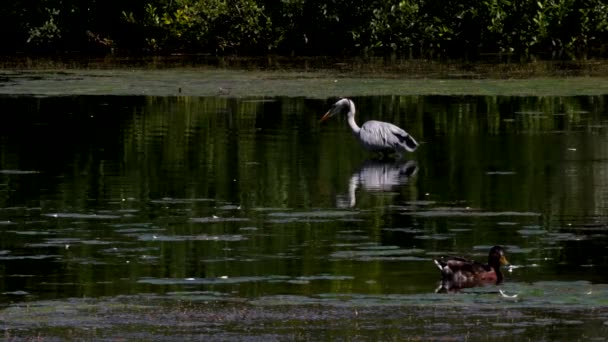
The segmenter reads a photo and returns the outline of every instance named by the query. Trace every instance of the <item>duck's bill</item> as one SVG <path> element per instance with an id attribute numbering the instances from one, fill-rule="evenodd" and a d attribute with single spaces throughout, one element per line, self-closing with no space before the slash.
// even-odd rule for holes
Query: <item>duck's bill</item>
<path id="1" fill-rule="evenodd" d="M 499 261 L 501 264 L 502 265 L 509 265 L 509 263 L 505 256 L 501 256 L 499 260 Z"/>
<path id="2" fill-rule="evenodd" d="M 321 118 L 319 122 L 322 122 L 326 120 L 331 117 L 331 111 L 327 111 L 329 112 L 326 112 L 322 118 Z"/>

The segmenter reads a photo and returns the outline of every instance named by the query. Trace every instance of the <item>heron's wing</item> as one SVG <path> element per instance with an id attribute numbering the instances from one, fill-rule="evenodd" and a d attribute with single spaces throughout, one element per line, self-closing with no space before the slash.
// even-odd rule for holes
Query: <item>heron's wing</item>
<path id="1" fill-rule="evenodd" d="M 417 141 L 409 134 L 404 130 L 399 127 L 389 123 L 390 130 L 393 135 L 399 140 L 399 144 L 408 151 L 413 152 L 418 146 Z"/>
<path id="2" fill-rule="evenodd" d="M 405 131 L 397 126 L 390 123 L 372 120 L 364 123 L 361 128 L 360 134 L 360 138 L 363 143 L 378 150 L 385 149 L 391 149 L 395 150 L 404 149 L 411 152 L 417 148 L 418 144 L 414 138 Z"/>

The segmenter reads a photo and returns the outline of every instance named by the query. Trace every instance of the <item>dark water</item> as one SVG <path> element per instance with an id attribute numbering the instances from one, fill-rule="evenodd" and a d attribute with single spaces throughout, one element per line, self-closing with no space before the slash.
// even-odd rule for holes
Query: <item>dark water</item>
<path id="1" fill-rule="evenodd" d="M 534 310 L 549 307 L 567 315 L 531 326 L 536 329 L 574 319 L 587 307 L 604 313 L 593 326 L 600 336 L 606 330 L 608 297 L 608 96 L 553 97 L 491 97 L 393 96 L 355 98 L 360 123 L 369 119 L 387 120 L 406 128 L 421 144 L 419 150 L 398 161 L 379 160 L 361 149 L 349 131 L 344 117 L 319 125 L 318 120 L 334 101 L 299 98 L 151 97 L 104 96 L 38 97 L 1 96 L 0 133 L 0 307 L 10 308 L 20 303 L 77 298 L 113 298 L 142 294 L 172 296 L 187 300 L 243 300 L 255 303 L 301 305 L 337 302 L 347 306 L 389 304 L 413 305 L 458 303 L 468 308 L 513 305 Z M 472 289 L 459 296 L 434 294 L 440 276 L 431 258 L 445 254 L 459 254 L 485 260 L 490 246 L 505 245 L 512 266 L 501 289 L 518 299 L 506 299 L 498 294 L 496 287 Z M 574 334 L 585 329 L 576 320 Z"/>

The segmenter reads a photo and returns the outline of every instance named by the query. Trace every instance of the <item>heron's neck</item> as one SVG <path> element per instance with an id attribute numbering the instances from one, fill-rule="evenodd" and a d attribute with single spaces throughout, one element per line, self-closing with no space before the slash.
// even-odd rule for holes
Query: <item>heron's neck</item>
<path id="1" fill-rule="evenodd" d="M 350 100 L 347 100 L 349 101 L 349 112 L 347 113 L 348 119 L 348 123 L 352 130 L 354 134 L 358 135 L 360 131 L 360 128 L 355 121 L 355 112 L 356 112 L 354 103 Z"/>

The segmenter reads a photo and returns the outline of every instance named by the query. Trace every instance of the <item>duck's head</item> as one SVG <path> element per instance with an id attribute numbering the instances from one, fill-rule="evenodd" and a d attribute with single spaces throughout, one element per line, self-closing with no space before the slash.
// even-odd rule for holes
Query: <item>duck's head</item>
<path id="1" fill-rule="evenodd" d="M 490 249 L 490 250 L 488 258 L 488 264 L 494 268 L 497 269 L 502 265 L 508 265 L 509 263 L 504 254 L 504 248 L 500 246 L 495 246 Z"/>

